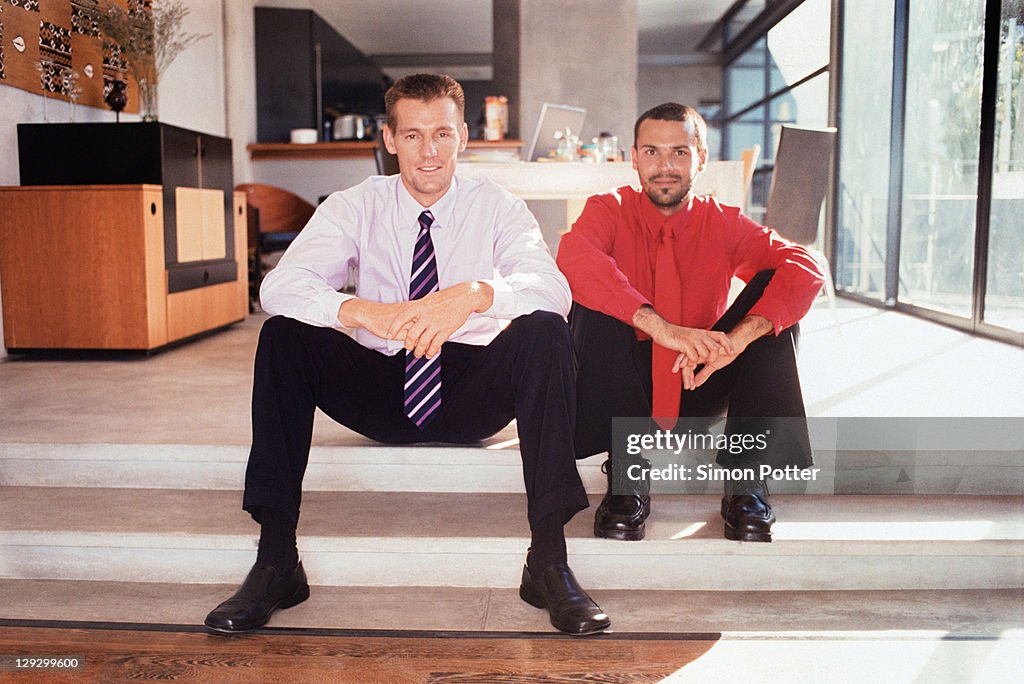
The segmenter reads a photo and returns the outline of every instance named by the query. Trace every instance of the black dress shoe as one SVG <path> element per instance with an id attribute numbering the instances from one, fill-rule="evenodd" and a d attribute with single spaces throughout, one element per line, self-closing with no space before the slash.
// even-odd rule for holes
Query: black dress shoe
<path id="1" fill-rule="evenodd" d="M 637 491 L 627 494 L 613 494 L 613 484 L 609 460 L 602 465 L 602 471 L 608 475 L 608 489 L 601 503 L 595 512 L 594 533 L 596 537 L 615 539 L 629 541 L 639 541 L 645 537 L 645 521 L 651 510 L 651 500 L 647 492 L 638 487 Z"/>
<path id="2" fill-rule="evenodd" d="M 724 536 L 731 540 L 762 542 L 772 542 L 772 536 L 771 529 L 776 519 L 771 507 L 767 502 L 767 496 L 759 493 L 750 493 L 724 496 L 721 503 L 721 515 L 725 522 L 725 529 Z"/>
<path id="3" fill-rule="evenodd" d="M 289 577 L 284 577 L 272 566 L 257 562 L 250 571 L 240 588 L 233 596 L 219 605 L 206 617 L 205 624 L 210 630 L 226 633 L 238 633 L 252 630 L 265 625 L 276 610 L 291 607 L 309 598 L 309 587 L 301 561 Z"/>
<path id="4" fill-rule="evenodd" d="M 575 635 L 587 635 L 600 632 L 610 627 L 610 619 L 578 584 L 571 570 L 566 563 L 555 563 L 547 566 L 539 576 L 534 574 L 528 565 L 524 566 L 519 594 L 524 601 L 536 607 L 548 610 L 551 624 L 561 631 Z"/>
<path id="5" fill-rule="evenodd" d="M 638 541 L 644 539 L 646 530 L 645 520 L 650 515 L 651 505 L 649 496 L 629 495 L 615 495 L 607 493 L 595 512 L 594 531 L 595 536 L 599 537 L 629 541 Z"/>

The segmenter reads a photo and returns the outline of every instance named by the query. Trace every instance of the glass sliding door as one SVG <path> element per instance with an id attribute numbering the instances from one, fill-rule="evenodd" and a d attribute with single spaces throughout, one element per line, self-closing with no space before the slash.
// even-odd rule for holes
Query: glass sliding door
<path id="1" fill-rule="evenodd" d="M 890 155 L 894 22 L 893 0 L 862 0 L 844 5 L 839 144 L 839 180 L 836 200 L 839 205 L 836 235 L 834 268 L 837 288 L 880 300 L 885 300 L 885 275 Z"/>
<path id="2" fill-rule="evenodd" d="M 984 3 L 977 0 L 947 0 L 940 3 L 912 0 L 908 19 L 907 82 L 905 113 L 904 153 L 899 299 L 903 302 L 964 317 L 972 317 L 972 294 L 980 132 L 981 93 L 983 61 Z"/>
<path id="3" fill-rule="evenodd" d="M 988 323 L 1024 332 L 1024 109 L 1024 0 L 1003 0 L 1002 7 L 996 105 L 995 140 L 987 270 L 987 282 L 983 320 Z"/>
<path id="4" fill-rule="evenodd" d="M 956 327 L 1017 344 L 1024 344 L 1024 164 L 1024 0 L 863 0 L 842 3 L 839 120 L 839 156 L 833 260 L 837 290 Z M 785 118 L 782 109 L 770 106 L 768 119 Z"/>

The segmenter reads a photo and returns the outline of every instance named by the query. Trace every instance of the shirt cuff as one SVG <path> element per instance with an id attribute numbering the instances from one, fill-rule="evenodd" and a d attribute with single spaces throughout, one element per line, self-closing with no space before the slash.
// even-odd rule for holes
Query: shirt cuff
<path id="1" fill-rule="evenodd" d="M 493 299 L 491 307 L 484 311 L 481 315 L 502 319 L 510 319 L 516 317 L 515 304 L 515 294 L 513 288 L 503 279 L 498 278 L 496 279 L 483 279 L 477 281 L 489 285 L 493 291 Z"/>
<path id="2" fill-rule="evenodd" d="M 627 291 L 613 298 L 611 302 L 611 315 L 630 326 L 633 326 L 633 318 L 638 309 L 642 306 L 648 304 L 652 304 L 644 297 L 637 292 Z"/>
<path id="3" fill-rule="evenodd" d="M 788 312 L 784 306 L 780 303 L 765 302 L 763 298 L 749 310 L 748 315 L 755 315 L 760 316 L 766 319 L 772 324 L 773 330 L 773 334 L 777 336 L 787 325 L 785 324 L 788 319 Z"/>
<path id="4" fill-rule="evenodd" d="M 315 300 L 316 304 L 316 310 L 321 321 L 326 327 L 331 327 L 341 329 L 343 328 L 338 319 L 338 314 L 341 304 L 351 299 L 355 298 L 353 295 L 336 292 L 326 292 L 317 296 Z"/>

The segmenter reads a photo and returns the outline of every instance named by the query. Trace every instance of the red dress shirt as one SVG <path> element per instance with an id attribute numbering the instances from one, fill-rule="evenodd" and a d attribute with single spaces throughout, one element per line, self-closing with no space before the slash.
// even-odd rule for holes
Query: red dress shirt
<path id="1" fill-rule="evenodd" d="M 654 303 L 654 276 L 659 234 L 668 221 L 673 232 L 682 310 L 676 319 L 685 327 L 709 329 L 726 310 L 731 279 L 734 275 L 746 282 L 760 270 L 775 269 L 775 274 L 762 297 L 748 313 L 769 319 L 776 334 L 799 321 L 808 311 L 824 282 L 821 270 L 809 252 L 742 214 L 738 208 L 721 205 L 711 197 L 694 197 L 686 208 L 669 217 L 663 216 L 644 193 L 626 185 L 613 193 L 591 196 L 571 230 L 562 237 L 556 261 L 569 282 L 574 300 L 586 307 L 614 317 L 630 325 L 639 306 Z M 671 312 L 657 312 L 672 321 Z M 638 331 L 638 339 L 647 337 Z"/>

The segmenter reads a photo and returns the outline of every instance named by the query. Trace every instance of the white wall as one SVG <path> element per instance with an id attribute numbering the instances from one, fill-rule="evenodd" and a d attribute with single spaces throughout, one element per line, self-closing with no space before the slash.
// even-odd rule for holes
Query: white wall
<path id="1" fill-rule="evenodd" d="M 159 118 L 163 122 L 220 136 L 227 135 L 225 81 L 224 0 L 184 0 L 190 11 L 183 26 L 185 33 L 210 34 L 180 54 L 162 76 L 159 86 Z M 225 0 L 230 4 L 235 4 L 234 0 Z"/>
<path id="2" fill-rule="evenodd" d="M 251 0 L 184 0 L 190 11 L 183 29 L 189 32 L 212 34 L 182 53 L 168 69 L 160 82 L 158 106 L 160 121 L 217 135 L 230 135 L 225 92 L 225 2 L 233 9 L 238 5 L 249 4 L 250 38 L 251 44 Z M 19 181 L 16 123 L 43 121 L 43 96 L 0 84 L 0 185 L 18 185 Z M 76 120 L 80 122 L 114 121 L 114 113 L 106 109 L 95 108 L 79 105 L 76 112 Z M 70 122 L 70 103 L 51 99 L 47 103 L 47 119 L 52 122 Z M 122 115 L 124 121 L 139 120 L 136 115 Z M 6 351 L 0 345 L 0 358 L 6 357 Z M 0 230 L 6 229 L 0 216 Z M 0 290 L 0 311 L 2 311 L 2 290 Z M 3 332 L 0 319 L 0 341 Z"/>
<path id="3" fill-rule="evenodd" d="M 370 158 L 340 159 L 264 159 L 252 165 L 253 182 L 275 185 L 290 191 L 316 205 L 320 197 L 358 184 L 368 177 L 377 173 L 375 159 Z"/>
<path id="4" fill-rule="evenodd" d="M 223 7 L 224 65 L 224 75 L 227 133 L 233 142 L 234 181 L 236 185 L 254 181 L 252 167 L 246 145 L 256 141 L 257 122 L 256 118 L 254 12 L 256 0 L 226 0 Z"/>

